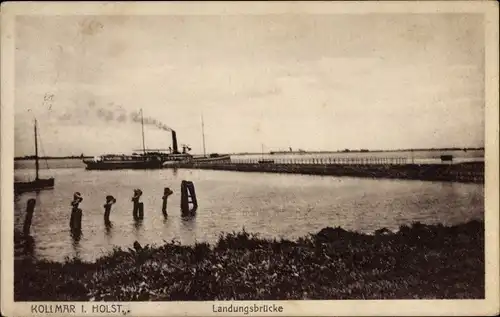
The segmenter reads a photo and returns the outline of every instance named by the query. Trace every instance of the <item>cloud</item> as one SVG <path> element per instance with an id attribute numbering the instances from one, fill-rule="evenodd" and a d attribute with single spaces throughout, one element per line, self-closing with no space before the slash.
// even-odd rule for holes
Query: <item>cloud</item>
<path id="1" fill-rule="evenodd" d="M 99 142 L 112 142 L 116 148 L 129 149 L 129 143 L 123 132 L 140 122 L 138 109 L 143 109 L 148 138 L 153 145 L 158 137 L 159 146 L 169 141 L 163 132 L 175 127 L 181 140 L 201 149 L 200 114 L 204 113 L 207 142 L 214 151 L 234 151 L 259 150 L 261 142 L 277 148 L 288 146 L 317 149 L 374 147 L 378 148 L 425 147 L 460 144 L 481 145 L 484 121 L 480 116 L 484 111 L 484 57 L 482 51 L 481 19 L 471 15 L 387 15 L 325 15 L 218 17 L 185 16 L 77 17 L 20 17 L 16 25 L 16 140 L 25 140 L 32 129 L 24 114 L 28 111 L 53 129 L 51 151 L 72 151 L 76 147 L 69 138 L 76 137 L 80 152 L 103 151 L 93 135 L 105 129 L 106 133 L 99 134 Z M 31 144 L 16 141 L 16 152 L 31 151 Z M 55 95 L 50 104 L 42 102 L 46 94 Z M 453 126 L 453 122 L 467 127 L 466 131 Z"/>

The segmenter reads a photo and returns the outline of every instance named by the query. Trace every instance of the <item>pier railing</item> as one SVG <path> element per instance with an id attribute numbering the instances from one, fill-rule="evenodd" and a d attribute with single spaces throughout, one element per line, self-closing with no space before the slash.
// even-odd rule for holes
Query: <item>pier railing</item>
<path id="1" fill-rule="evenodd" d="M 274 158 L 270 159 L 266 158 L 257 158 L 247 159 L 231 158 L 231 163 L 238 164 L 259 164 L 269 162 L 275 164 L 297 164 L 308 165 L 313 164 L 317 165 L 338 164 L 357 164 L 355 165 L 364 164 L 380 164 L 384 165 L 391 164 L 408 164 L 408 158 L 402 157 L 314 157 L 307 157 L 305 158 Z"/>

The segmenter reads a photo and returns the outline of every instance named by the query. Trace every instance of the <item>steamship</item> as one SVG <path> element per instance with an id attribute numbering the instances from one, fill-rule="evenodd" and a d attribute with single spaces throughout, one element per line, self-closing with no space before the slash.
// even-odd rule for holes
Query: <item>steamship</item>
<path id="1" fill-rule="evenodd" d="M 183 145 L 183 153 L 179 152 L 177 143 L 176 132 L 172 130 L 172 148 L 170 153 L 159 152 L 161 150 L 147 150 L 143 148 L 143 153 L 134 153 L 130 155 L 121 154 L 123 155 L 108 154 L 99 156 L 92 159 L 84 159 L 83 161 L 86 165 L 86 170 L 103 170 L 126 169 L 160 169 L 168 162 L 180 162 L 193 159 L 191 154 L 187 153 L 188 147 Z"/>
<path id="2" fill-rule="evenodd" d="M 166 150 L 146 150 L 144 139 L 144 127 L 142 116 L 142 108 L 141 110 L 142 140 L 143 149 L 135 151 L 142 151 L 141 154 L 134 153 L 131 155 L 119 155 L 111 154 L 103 155 L 90 159 L 84 159 L 83 162 L 86 166 L 86 170 L 103 170 L 126 169 L 158 169 L 171 166 L 175 167 L 180 163 L 221 163 L 230 161 L 230 155 L 225 155 L 213 154 L 196 157 L 188 153 L 191 149 L 186 145 L 182 145 L 182 152 L 179 152 L 176 134 L 175 130 L 170 130 L 172 135 L 172 148 L 168 149 L 168 153 L 162 152 Z M 205 144 L 203 144 L 204 150 L 205 153 Z M 204 132 L 203 139 L 204 141 Z"/>
<path id="3" fill-rule="evenodd" d="M 103 170 L 126 169 L 161 169 L 166 161 L 177 161 L 190 160 L 191 155 L 186 152 L 187 146 L 184 146 L 183 153 L 179 153 L 175 130 L 171 130 L 172 136 L 172 149 L 170 153 L 165 153 L 154 151 L 147 151 L 145 146 L 144 133 L 144 128 L 143 111 L 141 110 L 142 145 L 143 147 L 141 154 L 134 153 L 130 155 L 121 154 L 123 155 L 108 154 L 99 156 L 92 159 L 84 159 L 83 162 L 86 166 L 86 170 Z"/>

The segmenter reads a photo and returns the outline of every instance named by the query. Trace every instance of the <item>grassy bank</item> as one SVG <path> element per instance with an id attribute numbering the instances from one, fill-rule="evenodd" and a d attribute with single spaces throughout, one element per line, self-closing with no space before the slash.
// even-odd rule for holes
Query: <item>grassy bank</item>
<path id="1" fill-rule="evenodd" d="M 371 236 L 328 227 L 315 234 L 294 241 L 262 239 L 244 232 L 222 235 L 215 245 L 200 243 L 193 246 L 183 246 L 175 242 L 156 247 L 139 247 L 115 251 L 91 264 L 76 260 L 60 263 L 22 259 L 15 260 L 14 293 L 15 301 L 30 300 L 113 300 L 126 301 L 159 300 L 231 300 L 308 299 L 381 299 L 484 298 L 484 223 L 477 221 L 450 227 L 425 225 L 416 223 L 411 226 L 403 226 L 394 234 L 381 229 Z M 16 243 L 22 243 L 17 236 Z"/>

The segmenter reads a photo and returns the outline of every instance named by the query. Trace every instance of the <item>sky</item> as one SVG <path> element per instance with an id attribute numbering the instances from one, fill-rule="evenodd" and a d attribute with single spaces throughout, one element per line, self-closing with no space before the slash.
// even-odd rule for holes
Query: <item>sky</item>
<path id="1" fill-rule="evenodd" d="M 21 16 L 16 18 L 15 48 L 15 156 L 34 154 L 33 119 L 37 118 L 43 155 L 97 155 L 107 153 L 129 153 L 142 147 L 141 126 L 137 122 L 137 114 L 141 108 L 147 123 L 163 123 L 164 130 L 153 124 L 145 124 L 146 148 L 168 148 L 171 144 L 170 128 L 177 132 L 179 144 L 188 144 L 195 153 L 203 153 L 201 116 L 203 116 L 207 153 L 257 152 L 295 149 L 313 150 L 426 148 L 435 147 L 484 147 L 484 40 L 482 14 L 280 14 L 276 15 L 151 16 Z"/>

